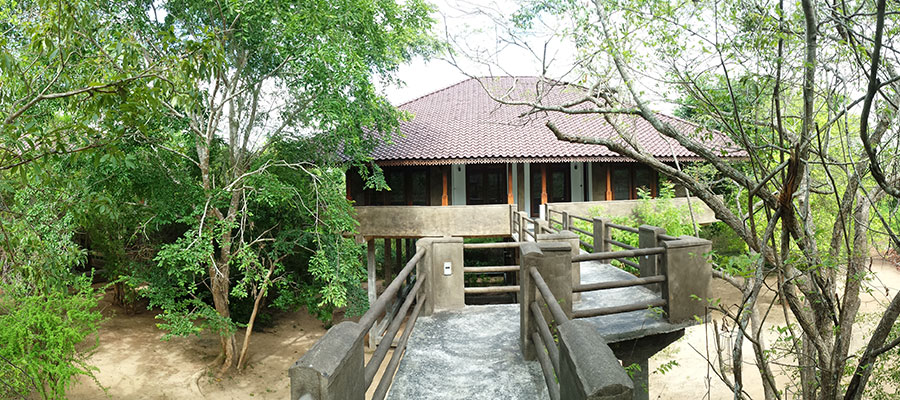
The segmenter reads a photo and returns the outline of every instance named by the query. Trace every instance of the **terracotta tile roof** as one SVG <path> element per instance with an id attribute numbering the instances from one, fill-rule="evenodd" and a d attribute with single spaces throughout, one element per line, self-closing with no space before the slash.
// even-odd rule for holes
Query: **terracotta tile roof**
<path id="1" fill-rule="evenodd" d="M 392 143 L 380 144 L 372 154 L 374 161 L 383 165 L 445 164 L 454 163 L 589 161 L 625 161 L 628 160 L 602 146 L 560 142 L 544 124 L 550 119 L 564 132 L 591 136 L 616 137 L 614 129 L 601 115 L 593 114 L 568 115 L 560 113 L 539 113 L 523 116 L 529 110 L 528 106 L 501 105 L 492 99 L 474 77 L 403 104 L 399 108 L 412 114 L 413 119 L 401 123 L 399 133 L 393 134 Z M 501 77 L 497 78 L 480 78 L 495 97 L 505 96 L 511 100 L 533 100 L 538 94 L 537 85 L 543 85 L 543 104 L 558 105 L 580 99 L 582 88 L 572 85 L 541 83 L 537 77 Z M 673 160 L 673 155 L 684 161 L 698 160 L 697 156 L 670 139 L 662 136 L 640 117 L 629 115 L 616 115 L 617 122 L 634 135 L 635 140 L 647 151 L 663 160 Z M 731 140 L 721 133 L 703 129 L 692 123 L 671 116 L 657 114 L 663 121 L 733 158 L 744 158 L 747 154 L 738 150 Z"/>

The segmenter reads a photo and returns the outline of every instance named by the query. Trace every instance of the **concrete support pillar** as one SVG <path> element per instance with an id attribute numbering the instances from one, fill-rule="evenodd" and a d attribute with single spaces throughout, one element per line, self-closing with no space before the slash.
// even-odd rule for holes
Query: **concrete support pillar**
<path id="1" fill-rule="evenodd" d="M 407 259 L 406 261 L 403 257 L 402 243 L 402 239 L 397 238 L 399 239 L 393 239 L 391 240 L 395 240 L 395 259 L 397 263 L 397 264 L 402 266 L 406 264 Z"/>
<path id="2" fill-rule="evenodd" d="M 537 240 L 539 243 L 544 242 L 555 242 L 564 243 L 571 247 L 571 255 L 576 257 L 580 252 L 580 247 L 579 236 L 573 232 L 565 230 L 558 233 L 552 234 L 546 234 L 538 235 Z M 572 287 L 580 284 L 581 280 L 580 262 L 571 262 Z M 580 300 L 581 296 L 581 293 L 573 293 L 570 301 L 574 302 Z"/>
<path id="3" fill-rule="evenodd" d="M 292 400 L 338 400 L 342 399 L 363 400 L 366 394 L 364 356 L 360 336 L 360 326 L 354 322 L 346 321 L 333 327 L 302 356 L 289 370 Z"/>
<path id="4" fill-rule="evenodd" d="M 525 360 L 536 360 L 535 345 L 531 340 L 531 333 L 536 331 L 530 309 L 530 304 L 537 300 L 546 320 L 553 321 L 546 304 L 541 298 L 529 271 L 534 267 L 538 271 L 568 318 L 572 318 L 572 306 L 571 249 L 568 244 L 560 242 L 542 242 L 536 243 L 531 242 L 520 245 L 520 269 L 518 273 L 518 279 L 520 287 L 520 346 Z M 556 320 L 557 324 L 566 322 Z"/>
<path id="5" fill-rule="evenodd" d="M 562 229 L 560 230 L 569 230 L 570 226 L 570 218 L 568 212 L 564 211 L 561 214 L 562 221 L 561 219 Z"/>
<path id="6" fill-rule="evenodd" d="M 637 357 L 635 358 L 626 358 L 622 360 L 622 367 L 627 368 L 631 365 L 637 365 L 638 369 L 632 369 L 633 393 L 632 400 L 649 400 L 649 370 L 648 358 L 644 357 Z"/>
<path id="7" fill-rule="evenodd" d="M 451 164 L 451 205 L 466 205 L 466 179 L 465 164 Z"/>
<path id="8" fill-rule="evenodd" d="M 658 227 L 647 225 L 641 225 L 639 228 L 638 238 L 639 242 L 639 248 L 649 248 L 658 247 L 660 242 L 659 235 L 665 234 L 665 229 Z M 647 277 L 660 274 L 658 266 L 660 255 L 646 255 L 639 257 L 639 271 L 640 277 Z M 648 287 L 658 293 L 662 290 L 658 284 L 653 284 Z"/>
<path id="9" fill-rule="evenodd" d="M 612 237 L 608 225 L 611 221 L 608 219 L 594 217 L 593 222 L 593 239 L 594 245 L 593 252 L 609 252 L 609 244 L 605 241 Z"/>
<path id="10" fill-rule="evenodd" d="M 368 300 L 370 305 L 374 304 L 377 299 L 377 287 L 375 258 L 375 240 L 370 238 L 367 242 L 367 267 L 368 277 L 367 284 Z M 376 326 L 374 326 L 369 330 L 368 341 L 368 345 L 370 349 L 374 349 L 376 345 Z M 383 239 L 386 241 L 391 239 Z"/>
<path id="11" fill-rule="evenodd" d="M 584 172 L 583 168 L 587 165 L 587 163 L 579 162 L 570 162 L 570 197 L 572 202 L 580 202 L 585 201 L 584 194 L 585 193 Z"/>
<path id="12" fill-rule="evenodd" d="M 424 238 L 417 241 L 417 247 L 426 249 L 426 254 L 422 257 L 417 265 L 417 274 L 421 277 L 428 277 L 419 292 L 427 296 L 427 300 L 424 304 L 422 312 L 425 315 L 431 315 L 434 311 L 464 308 L 463 249 L 463 239 L 459 237 L 452 237 L 446 236 L 441 238 Z"/>
<path id="13" fill-rule="evenodd" d="M 522 210 L 527 212 L 529 216 L 531 212 L 531 163 L 523 163 L 523 168 L 522 181 L 524 194 L 523 199 L 524 206 Z"/>
<path id="14" fill-rule="evenodd" d="M 671 323 L 678 323 L 691 320 L 696 316 L 701 318 L 705 317 L 711 276 L 711 267 L 707 259 L 707 255 L 711 250 L 711 242 L 707 240 L 689 236 L 681 236 L 677 240 L 669 241 L 662 241 L 662 247 L 666 248 L 660 268 L 660 272 L 666 276 L 666 280 L 662 286 L 661 296 L 668 301 L 666 308 L 666 314 Z"/>
<path id="15" fill-rule="evenodd" d="M 558 377 L 560 386 L 560 397 L 564 399 L 579 400 L 595 399 L 618 400 L 631 400 L 634 394 L 634 384 L 620 364 L 602 336 L 591 323 L 581 320 L 573 320 L 561 325 L 558 330 L 560 354 Z"/>

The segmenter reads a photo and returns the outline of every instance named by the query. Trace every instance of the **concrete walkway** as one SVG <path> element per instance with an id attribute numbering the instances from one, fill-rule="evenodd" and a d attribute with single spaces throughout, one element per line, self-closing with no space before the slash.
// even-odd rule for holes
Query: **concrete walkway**
<path id="1" fill-rule="evenodd" d="M 461 310 L 437 312 L 431 316 L 419 318 L 410 337 L 407 348 L 387 397 L 391 399 L 549 399 L 540 366 L 537 361 L 525 362 L 519 348 L 519 304 L 507 305 L 468 306 Z M 586 319 L 596 325 L 610 344 L 683 329 L 684 325 L 670 324 L 648 309 L 626 313 Z M 583 293 L 582 299 L 574 304 L 575 309 L 615 306 L 646 300 L 658 296 L 645 287 L 625 288 Z M 630 274 L 610 265 L 596 262 L 582 262 L 582 283 L 590 283 L 635 278 Z"/>

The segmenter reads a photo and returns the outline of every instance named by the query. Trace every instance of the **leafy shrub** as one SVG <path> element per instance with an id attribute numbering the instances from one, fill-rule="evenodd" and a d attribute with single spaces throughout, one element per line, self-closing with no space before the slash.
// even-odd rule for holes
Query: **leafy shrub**
<path id="1" fill-rule="evenodd" d="M 7 284 L 0 291 L 0 384 L 0 398 L 23 398 L 33 393 L 44 399 L 64 399 L 66 389 L 78 375 L 89 376 L 99 384 L 93 374 L 97 369 L 87 364 L 87 359 L 98 345 L 97 329 L 102 317 L 96 309 L 97 303 L 96 291 L 90 287 L 90 279 L 83 277 L 77 280 L 71 292 L 57 291 L 40 295 L 29 294 Z M 93 335 L 93 340 L 84 340 Z"/>

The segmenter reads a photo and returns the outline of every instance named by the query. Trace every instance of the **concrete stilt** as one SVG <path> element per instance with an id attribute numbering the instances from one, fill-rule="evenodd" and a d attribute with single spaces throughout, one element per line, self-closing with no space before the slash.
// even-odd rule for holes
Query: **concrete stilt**
<path id="1" fill-rule="evenodd" d="M 367 260 L 368 282 L 368 295 L 369 305 L 374 304 L 377 299 L 377 287 L 375 269 L 375 240 L 370 238 L 367 242 Z M 376 344 L 375 338 L 376 326 L 369 329 L 368 345 L 370 349 L 374 349 Z"/>
<path id="2" fill-rule="evenodd" d="M 392 281 L 392 271 L 393 267 L 392 252 L 392 239 L 384 238 L 384 277 L 385 285 Z"/>
<path id="3" fill-rule="evenodd" d="M 648 358 L 637 357 L 639 358 L 631 359 L 626 358 L 622 360 L 623 367 L 627 370 L 630 365 L 635 364 L 639 367 L 639 370 L 635 369 L 631 369 L 633 384 L 633 400 L 649 400 L 649 373 Z"/>

